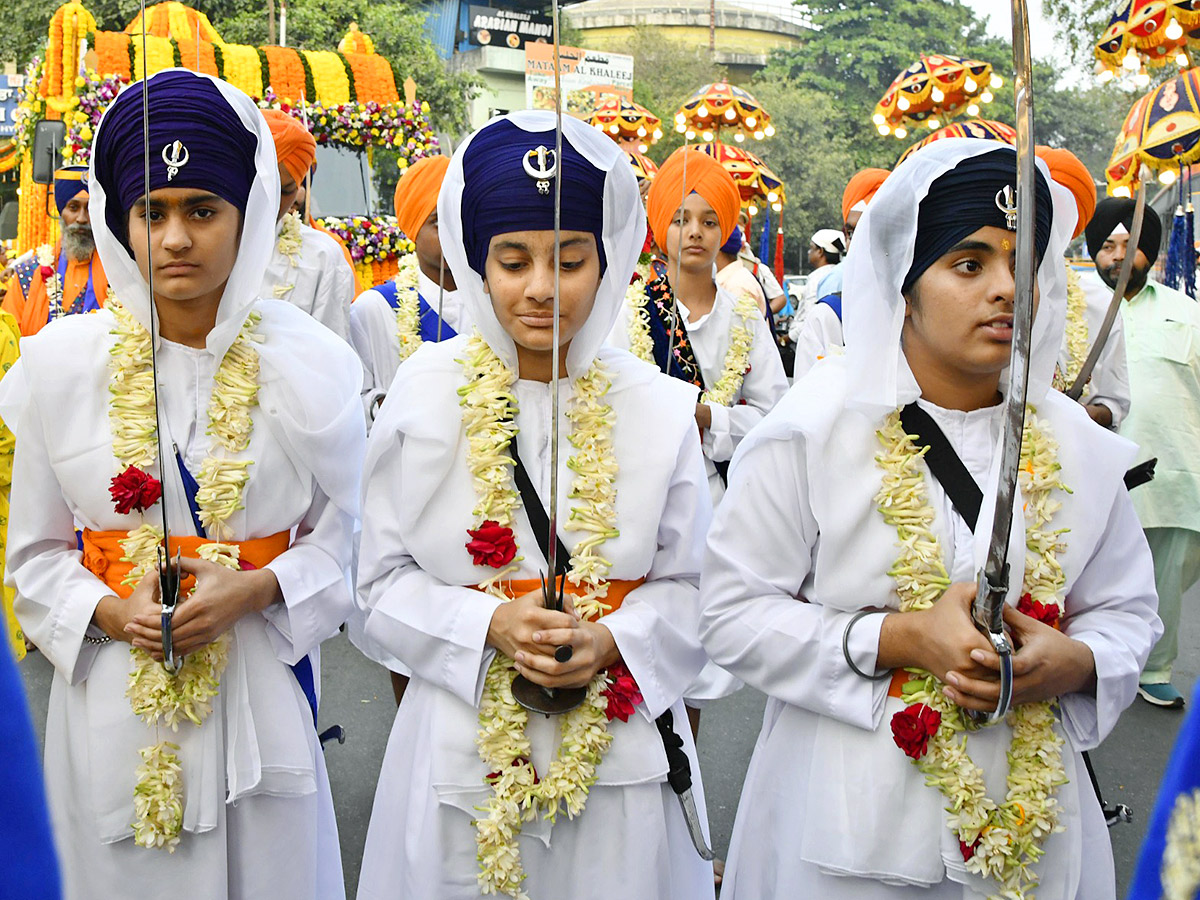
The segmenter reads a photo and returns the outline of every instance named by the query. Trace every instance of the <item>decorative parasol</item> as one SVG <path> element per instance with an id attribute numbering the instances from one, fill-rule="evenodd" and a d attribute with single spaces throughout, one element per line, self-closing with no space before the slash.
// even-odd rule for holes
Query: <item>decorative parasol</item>
<path id="1" fill-rule="evenodd" d="M 1182 68 L 1190 68 L 1195 51 L 1200 47 L 1200 4 L 1193 0 L 1121 0 L 1094 49 L 1100 81 L 1106 82 L 1121 74 L 1132 74 L 1135 86 L 1147 86 L 1151 80 L 1146 67 L 1157 67 L 1172 62 Z"/>
<path id="2" fill-rule="evenodd" d="M 633 168 L 639 184 L 645 181 L 653 181 L 658 172 L 658 166 L 646 156 L 639 152 L 633 152 L 627 151 L 627 155 L 630 163 Z"/>
<path id="3" fill-rule="evenodd" d="M 1134 103 L 1118 135 L 1106 173 L 1109 195 L 1131 197 L 1142 164 L 1158 174 L 1158 180 L 1165 184 L 1173 184 L 1181 170 L 1200 159 L 1200 68 L 1191 68 L 1157 87 Z"/>
<path id="4" fill-rule="evenodd" d="M 739 87 L 722 81 L 701 87 L 686 100 L 675 116 L 675 129 L 689 140 L 699 135 L 704 142 L 720 141 L 722 129 L 732 129 L 734 142 L 742 143 L 748 135 L 759 141 L 776 133 L 774 127 L 770 123 L 770 116 L 750 93 Z"/>
<path id="5" fill-rule="evenodd" d="M 909 128 L 921 124 L 935 131 L 947 120 L 962 115 L 978 117 L 981 105 L 993 101 L 992 90 L 1002 86 L 1003 80 L 993 72 L 990 63 L 942 54 L 924 55 L 896 77 L 876 106 L 871 119 L 881 135 L 893 134 L 901 139 L 907 136 Z"/>
<path id="6" fill-rule="evenodd" d="M 661 119 L 644 107 L 620 96 L 608 95 L 597 104 L 586 121 L 605 133 L 615 141 L 628 153 L 636 151 L 644 153 L 662 137 Z"/>
<path id="7" fill-rule="evenodd" d="M 1016 130 L 1003 122 L 984 119 L 972 119 L 962 122 L 957 122 L 943 127 L 913 144 L 902 153 L 897 161 L 897 165 L 905 160 L 910 154 L 931 143 L 946 138 L 966 137 L 997 141 L 1015 145 L 1016 141 Z"/>
<path id="8" fill-rule="evenodd" d="M 738 146 L 715 142 L 698 145 L 694 148 L 713 157 L 729 172 L 738 188 L 743 206 L 757 211 L 756 200 L 762 200 L 769 203 L 777 210 L 781 209 L 785 198 L 783 184 L 776 174 L 755 155 Z"/>

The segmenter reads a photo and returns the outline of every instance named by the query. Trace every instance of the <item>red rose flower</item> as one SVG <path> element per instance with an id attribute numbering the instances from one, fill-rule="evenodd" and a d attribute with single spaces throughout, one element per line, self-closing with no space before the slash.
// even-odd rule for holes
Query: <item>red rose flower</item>
<path id="1" fill-rule="evenodd" d="M 39 269 L 44 281 L 48 281 L 55 274 L 55 270 L 49 266 L 40 266 Z"/>
<path id="2" fill-rule="evenodd" d="M 623 722 L 627 722 L 638 704 L 644 701 L 636 680 L 623 662 L 619 662 L 608 668 L 607 673 L 610 683 L 602 695 L 607 699 L 606 716 L 608 721 L 618 718 Z"/>
<path id="3" fill-rule="evenodd" d="M 466 548 L 471 553 L 474 565 L 486 565 L 497 569 L 514 560 L 517 548 L 512 529 L 506 526 L 501 526 L 493 520 L 486 520 L 478 529 L 467 529 L 472 539 L 466 543 Z"/>
<path id="4" fill-rule="evenodd" d="M 113 477 L 110 486 L 110 493 L 118 513 L 124 515 L 134 510 L 143 511 L 158 501 L 162 494 L 161 482 L 137 467 L 131 466 L 119 475 Z"/>
<path id="5" fill-rule="evenodd" d="M 1057 627 L 1060 617 L 1060 608 L 1055 604 L 1046 604 L 1033 600 L 1030 593 L 1024 593 L 1020 598 L 1017 605 L 1017 610 L 1022 613 L 1052 627 Z"/>
<path id="6" fill-rule="evenodd" d="M 494 771 L 485 776 L 485 781 L 493 785 L 501 776 L 501 771 Z M 518 757 L 513 760 L 511 767 L 520 767 L 530 762 L 526 757 Z M 534 784 L 541 783 L 535 767 L 533 771 Z"/>
<path id="7" fill-rule="evenodd" d="M 959 839 L 960 850 L 964 862 L 969 861 L 975 854 L 980 842 L 981 838 L 977 838 L 974 842 L 969 845 Z"/>
<path id="8" fill-rule="evenodd" d="M 898 712 L 891 718 L 891 727 L 895 743 L 905 754 L 914 759 L 919 759 L 925 755 L 929 738 L 936 734 L 941 722 L 940 713 L 924 704 L 913 704 Z"/>

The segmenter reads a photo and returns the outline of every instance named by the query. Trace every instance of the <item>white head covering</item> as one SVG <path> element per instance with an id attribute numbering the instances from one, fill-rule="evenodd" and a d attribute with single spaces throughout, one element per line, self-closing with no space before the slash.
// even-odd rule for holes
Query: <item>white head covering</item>
<path id="1" fill-rule="evenodd" d="M 845 252 L 845 239 L 843 234 L 840 230 L 825 228 L 817 231 L 812 235 L 811 242 L 828 253 L 841 254 Z"/>
<path id="2" fill-rule="evenodd" d="M 645 239 L 646 219 L 634 174 L 625 155 L 614 142 L 573 116 L 563 116 L 563 130 L 573 147 L 595 167 L 605 173 L 603 241 L 607 264 L 589 318 L 572 341 L 566 357 L 568 376 L 573 379 L 585 374 L 616 321 Z M 515 372 L 519 371 L 515 344 L 498 320 L 480 275 L 469 265 L 463 241 L 461 207 L 464 186 L 463 155 L 474 139 L 474 134 L 456 148 L 438 198 L 438 216 L 443 254 L 480 334 L 504 362 Z M 556 117 L 548 111 L 520 111 L 491 121 L 508 120 L 529 133 L 547 133 L 547 144 L 552 146 Z"/>
<path id="3" fill-rule="evenodd" d="M 843 315 L 849 388 L 848 405 L 881 416 L 916 399 L 921 393 L 900 346 L 906 306 L 900 288 L 913 261 L 919 206 L 934 181 L 965 159 L 997 150 L 996 143 L 965 138 L 940 140 L 910 155 L 891 173 L 863 213 L 845 262 L 843 295 L 846 299 Z M 1054 181 L 1041 159 L 1035 161 L 1050 189 L 1053 200 L 1052 233 L 1037 276 L 1040 298 L 1032 334 L 1028 400 L 1036 404 L 1049 390 L 1065 327 L 1066 303 L 1066 272 L 1062 261 L 1078 212 L 1071 192 Z"/>
<path id="4" fill-rule="evenodd" d="M 187 71 L 196 77 L 210 80 L 257 141 L 255 160 L 256 172 L 247 201 L 236 261 L 221 299 L 214 328 L 207 337 L 206 348 L 220 359 L 232 344 L 261 286 L 262 275 L 273 251 L 280 186 L 275 148 L 268 125 L 255 103 L 243 92 L 227 82 L 188 70 L 172 69 L 151 76 L 151 80 L 169 72 Z M 150 301 L 149 288 L 136 263 L 107 224 L 105 209 L 110 201 L 96 177 L 93 165 L 89 170 L 89 215 L 97 248 L 110 286 L 121 302 L 144 327 L 150 328 Z M 130 227 L 130 243 L 145 242 L 145 234 L 138 227 Z M 107 119 L 107 113 L 98 126 L 95 140 L 99 141 Z M 142 91 L 142 81 L 137 81 L 124 90 Z M 134 152 L 144 152 L 140 143 Z"/>

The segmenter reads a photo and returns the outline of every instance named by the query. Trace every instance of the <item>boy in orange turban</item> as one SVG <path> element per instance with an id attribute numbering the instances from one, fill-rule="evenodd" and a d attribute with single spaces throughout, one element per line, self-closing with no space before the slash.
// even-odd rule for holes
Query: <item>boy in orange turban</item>
<path id="1" fill-rule="evenodd" d="M 655 279 L 650 272 L 643 292 L 629 300 L 610 337 L 610 343 L 628 349 L 671 376 L 694 384 L 698 390 L 695 413 L 714 503 L 723 497 L 727 465 L 743 436 L 766 415 L 788 388 L 786 378 L 768 323 L 753 294 L 740 292 L 736 295 L 717 285 L 713 274 L 717 253 L 737 225 L 741 197 L 730 174 L 707 153 L 679 149 L 665 162 L 651 186 L 647 197 L 648 217 L 656 243 L 666 256 L 666 273 Z M 710 663 L 685 695 L 694 729 L 698 721 L 700 703 L 733 693 L 741 684 Z"/>
<path id="2" fill-rule="evenodd" d="M 349 338 L 349 309 L 355 294 L 355 275 L 341 245 L 336 239 L 302 222 L 298 211 L 294 209 L 300 189 L 315 161 L 316 141 L 298 119 L 280 110 L 264 110 L 263 115 L 269 126 L 275 147 L 281 185 L 275 248 L 265 273 L 260 296 L 286 300 L 306 312 L 345 340 Z"/>

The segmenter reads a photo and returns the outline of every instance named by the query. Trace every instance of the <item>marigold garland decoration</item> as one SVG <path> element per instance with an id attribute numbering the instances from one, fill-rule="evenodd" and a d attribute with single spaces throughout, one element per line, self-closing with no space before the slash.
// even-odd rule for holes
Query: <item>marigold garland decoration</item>
<path id="1" fill-rule="evenodd" d="M 257 403 L 258 355 L 253 345 L 262 338 L 257 333 L 258 313 L 250 313 L 217 370 L 208 410 L 212 448 L 199 469 L 197 498 L 201 520 L 212 541 L 199 546 L 199 557 L 238 570 L 238 546 L 219 543 L 232 535 L 227 520 L 239 508 L 251 461 L 230 459 L 218 453 L 243 451 L 248 445 L 253 426 L 251 410 Z M 116 341 L 110 352 L 109 414 L 114 456 L 122 471 L 139 470 L 143 475 L 157 460 L 157 438 L 150 334 L 111 293 L 106 306 L 114 315 Z M 127 694 L 133 711 L 152 727 L 163 725 L 175 730 L 185 721 L 201 725 L 211 710 L 228 657 L 229 635 L 224 635 L 185 658 L 179 673 L 173 674 L 144 651 L 133 647 Z M 182 827 L 181 763 L 173 745 L 160 742 L 143 750 L 135 796 L 134 838 L 142 847 L 175 850 Z M 122 583 L 133 586 L 156 567 L 163 532 L 145 521 L 120 541 L 125 559 L 134 566 Z M 147 485 L 139 479 L 139 497 Z"/>
<path id="2" fill-rule="evenodd" d="M 476 821 L 478 882 L 481 893 L 502 893 L 519 900 L 529 900 L 521 885 L 525 877 L 517 841 L 522 825 L 539 814 L 553 821 L 563 808 L 571 819 L 583 812 L 589 789 L 596 779 L 596 769 L 612 741 L 607 714 L 609 685 L 621 677 L 619 669 L 597 673 L 588 686 L 583 705 L 562 717 L 560 749 L 541 779 L 531 763 L 532 749 L 525 732 L 529 714 L 512 698 L 512 684 L 517 674 L 513 661 L 498 651 L 486 674 L 479 714 L 478 750 L 490 773 L 485 780 L 492 790 Z M 615 483 L 617 468 L 611 442 L 612 409 L 602 401 L 611 384 L 610 376 L 596 363 L 586 375 L 575 381 L 573 402 L 566 414 L 572 423 L 571 443 L 575 450 L 567 464 L 575 474 L 570 495 L 573 503 L 566 529 L 588 533 L 573 549 L 567 579 L 586 590 L 575 602 L 576 613 L 584 620 L 603 614 L 610 562 L 596 552 L 605 541 L 616 536 Z M 521 499 L 512 484 L 512 458 L 506 449 L 516 437 L 516 401 L 511 389 L 516 377 L 476 331 L 468 341 L 462 364 L 466 384 L 458 390 L 467 443 L 467 464 L 474 479 L 478 501 L 473 513 L 479 528 L 485 525 L 511 530 L 512 516 Z M 517 570 L 520 558 L 514 542 L 512 563 L 489 574 L 478 587 L 506 601 L 500 578 Z M 637 689 L 631 675 L 621 683 L 624 697 L 631 705 Z"/>
<path id="3" fill-rule="evenodd" d="M 994 881 L 1003 900 L 1031 900 L 1038 881 L 1031 868 L 1043 854 L 1043 841 L 1060 829 L 1055 789 L 1066 782 L 1062 759 L 1063 740 L 1054 730 L 1054 702 L 1017 705 L 1007 716 L 1012 729 L 1006 799 L 999 804 L 987 796 L 984 775 L 967 754 L 967 735 L 961 709 L 944 697 L 941 683 L 927 670 L 909 669 L 910 679 L 901 690 L 907 709 L 893 717 L 893 732 L 899 727 L 910 740 L 896 741 L 948 802 L 947 826 L 956 834 L 968 871 Z M 886 522 L 897 529 L 901 551 L 889 574 L 895 581 L 901 612 L 930 608 L 950 584 L 937 536 L 932 529 L 935 511 L 928 503 L 924 474 L 917 462 L 925 455 L 905 432 L 897 412 L 891 414 L 877 433 L 885 451 L 875 458 L 884 473 L 876 503 Z M 1047 528 L 1062 504 L 1051 494 L 1068 490 L 1058 478 L 1057 445 L 1030 405 L 1026 410 L 1019 477 L 1026 518 L 1025 592 L 1032 601 L 1063 611 L 1065 577 L 1056 556 L 1065 549 L 1064 530 Z M 919 723 L 929 732 L 927 748 L 911 739 Z M 896 722 L 901 716 L 925 720 Z M 932 714 L 938 715 L 935 729 Z"/>

